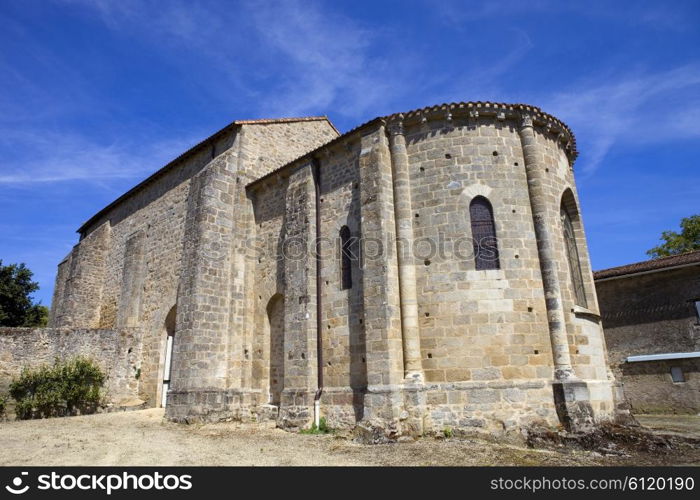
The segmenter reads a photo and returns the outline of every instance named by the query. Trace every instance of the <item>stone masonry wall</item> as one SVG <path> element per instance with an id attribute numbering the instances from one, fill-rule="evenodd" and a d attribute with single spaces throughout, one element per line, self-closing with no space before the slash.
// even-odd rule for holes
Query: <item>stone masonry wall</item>
<path id="1" fill-rule="evenodd" d="M 52 364 L 56 358 L 64 360 L 77 356 L 83 356 L 92 360 L 103 369 L 107 376 L 105 387 L 108 401 L 117 402 L 136 397 L 138 385 L 141 332 L 139 328 L 125 328 L 117 330 L 70 328 L 0 328 L 0 394 L 5 394 L 13 377 L 17 377 L 25 367 L 36 368 L 44 364 Z"/>
<path id="2" fill-rule="evenodd" d="M 322 334 L 324 381 L 324 396 L 322 402 L 329 420 L 347 425 L 361 419 L 363 415 L 363 395 L 367 385 L 367 351 L 363 309 L 363 271 L 360 265 L 360 249 L 359 238 L 362 234 L 360 217 L 359 157 L 361 144 L 357 141 L 320 160 L 320 193 L 322 253 L 321 266 Z M 351 237 L 351 273 L 352 287 L 342 290 L 340 230 L 345 226 L 349 229 Z"/>
<path id="3" fill-rule="evenodd" d="M 622 403 L 619 395 L 615 396 L 615 383 L 607 361 L 605 339 L 598 309 L 598 305 L 573 171 L 558 135 L 547 131 L 545 127 L 535 127 L 536 135 L 541 154 L 541 166 L 544 170 L 543 180 L 548 197 L 547 221 L 551 230 L 553 254 L 557 265 L 561 296 L 572 368 L 577 377 L 586 381 L 590 397 L 590 402 L 596 415 L 607 418 L 613 414 L 615 401 Z M 562 203 L 566 206 L 570 215 L 574 229 L 586 300 L 586 307 L 576 304 L 571 275 L 568 265 L 561 214 Z"/>
<path id="4" fill-rule="evenodd" d="M 248 158 L 245 166 L 246 170 L 252 174 L 252 178 L 259 178 L 299 157 L 308 152 L 337 137 L 339 133 L 325 120 L 303 121 L 289 123 L 274 123 L 246 125 L 246 146 Z"/>
<path id="5" fill-rule="evenodd" d="M 427 381 L 434 382 L 549 379 L 552 373 L 551 356 L 535 239 L 520 142 L 512 125 L 482 118 L 476 126 L 465 120 L 446 127 L 444 123 L 432 122 L 431 129 L 412 129 L 407 137 L 411 174 L 418 291 L 423 360 Z M 485 196 L 493 207 L 500 258 L 500 270 L 475 270 L 468 205 L 477 196 Z"/>
<path id="6" fill-rule="evenodd" d="M 648 274 L 597 281 L 596 285 L 611 366 L 617 378 L 621 380 L 625 396 L 633 411 L 639 413 L 697 413 L 700 409 L 700 360 L 694 359 L 625 363 L 626 357 L 637 355 L 700 351 L 700 329 L 692 300 L 700 298 L 700 265 Z M 670 367 L 681 367 L 686 382 L 674 383 L 671 378 Z"/>
<path id="7" fill-rule="evenodd" d="M 513 426 L 519 418 L 554 420 L 554 409 L 550 398 L 546 397 L 553 370 L 542 284 L 521 143 L 514 124 L 487 118 L 471 119 L 466 117 L 448 122 L 438 120 L 406 129 L 414 217 L 414 261 L 416 272 L 422 361 L 426 380 L 433 388 L 427 394 L 427 403 L 432 409 L 431 417 L 435 426 L 484 426 L 494 418 Z M 470 202 L 477 196 L 486 197 L 492 205 L 498 243 L 500 270 L 475 270 L 469 213 Z"/>

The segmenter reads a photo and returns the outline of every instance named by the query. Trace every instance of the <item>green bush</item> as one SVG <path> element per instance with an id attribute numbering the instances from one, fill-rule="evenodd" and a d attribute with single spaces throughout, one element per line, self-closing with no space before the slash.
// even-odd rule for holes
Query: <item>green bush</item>
<path id="1" fill-rule="evenodd" d="M 18 419 L 26 419 L 94 413 L 97 409 L 101 401 L 101 388 L 106 378 L 101 369 L 88 359 L 79 357 L 65 361 L 56 360 L 52 366 L 45 365 L 35 369 L 24 369 L 18 379 L 13 379 L 10 385 L 10 394 L 17 402 L 15 412 Z"/>
<path id="2" fill-rule="evenodd" d="M 0 396 L 0 419 L 2 419 L 4 417 L 6 409 L 6 397 L 2 396 Z"/>

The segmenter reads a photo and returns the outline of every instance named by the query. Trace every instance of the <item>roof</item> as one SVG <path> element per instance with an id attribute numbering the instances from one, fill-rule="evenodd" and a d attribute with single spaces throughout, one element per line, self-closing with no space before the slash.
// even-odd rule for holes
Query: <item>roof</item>
<path id="1" fill-rule="evenodd" d="M 463 101 L 465 102 L 445 103 L 374 118 L 354 128 L 332 140 L 276 169 L 261 177 L 250 182 L 246 186 L 252 186 L 263 180 L 271 177 L 286 169 L 290 165 L 303 160 L 309 160 L 316 156 L 319 152 L 374 124 L 396 120 L 417 121 L 424 117 L 451 114 L 455 112 L 477 112 L 486 113 L 490 112 L 494 115 L 501 111 L 512 113 L 519 113 L 524 112 L 532 116 L 534 121 L 549 126 L 558 126 L 569 136 L 570 140 L 569 154 L 572 166 L 578 154 L 575 137 L 572 131 L 565 123 L 553 116 L 543 111 L 538 107 L 520 103 L 512 104 L 488 101 Z"/>
<path id="2" fill-rule="evenodd" d="M 700 250 L 677 255 L 658 258 L 626 265 L 611 268 L 594 272 L 594 279 L 599 280 L 619 277 L 643 273 L 667 270 L 679 267 L 684 267 L 690 265 L 700 265 Z"/>
<path id="3" fill-rule="evenodd" d="M 298 122 L 319 121 L 325 120 L 338 133 L 340 133 L 327 116 L 295 117 L 268 119 L 236 120 L 232 122 L 178 156 L 174 159 L 103 208 L 84 223 L 80 227 L 77 232 L 81 233 L 108 211 L 132 195 L 170 171 L 181 161 L 191 156 L 202 149 L 205 146 L 215 141 L 228 132 L 241 125 L 262 125 L 266 124 Z"/>

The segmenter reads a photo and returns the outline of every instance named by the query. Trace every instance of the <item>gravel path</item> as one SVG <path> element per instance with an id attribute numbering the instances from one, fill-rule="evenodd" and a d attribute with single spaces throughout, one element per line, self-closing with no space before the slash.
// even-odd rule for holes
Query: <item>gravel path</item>
<path id="1" fill-rule="evenodd" d="M 44 466 L 67 465 L 163 466 L 176 465 L 346 465 L 571 465 L 700 464 L 700 449 L 671 451 L 667 455 L 647 454 L 624 457 L 604 456 L 594 452 L 565 449 L 547 450 L 533 450 L 525 447 L 474 439 L 439 440 L 427 438 L 414 442 L 369 446 L 331 435 L 320 436 L 300 435 L 276 429 L 230 423 L 185 426 L 164 421 L 162 409 L 29 421 L 10 421 L 0 423 L 0 465 L 31 465 Z"/>

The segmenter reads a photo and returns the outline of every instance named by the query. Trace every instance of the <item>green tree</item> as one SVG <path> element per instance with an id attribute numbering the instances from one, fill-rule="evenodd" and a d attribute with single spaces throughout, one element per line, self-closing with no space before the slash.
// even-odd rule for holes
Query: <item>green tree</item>
<path id="1" fill-rule="evenodd" d="M 665 241 L 664 243 L 647 251 L 647 255 L 656 258 L 680 254 L 696 250 L 700 250 L 700 215 L 695 215 L 682 219 L 680 224 L 681 232 L 671 231 L 666 231 L 662 232 L 661 239 Z"/>
<path id="2" fill-rule="evenodd" d="M 48 318 L 48 308 L 38 303 L 34 303 L 31 294 L 39 289 L 39 283 L 32 281 L 33 273 L 23 264 L 12 264 L 4 266 L 0 259 L 0 326 L 17 327 L 45 326 Z"/>

